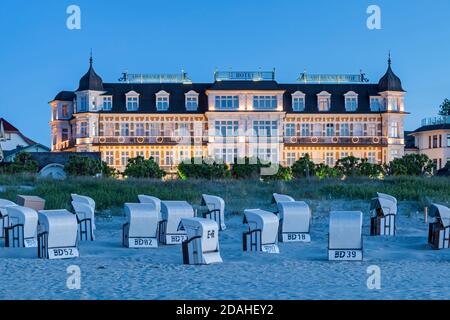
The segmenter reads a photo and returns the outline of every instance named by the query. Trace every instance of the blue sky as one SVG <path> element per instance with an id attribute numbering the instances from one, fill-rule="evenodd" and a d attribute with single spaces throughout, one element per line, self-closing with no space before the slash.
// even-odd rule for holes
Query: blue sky
<path id="1" fill-rule="evenodd" d="M 169 0 L 161 1 L 139 0 L 118 1 L 94 0 L 50 1 L 0 0 L 0 58 L 2 75 L 0 79 L 0 116 L 8 119 L 30 137 L 46 145 L 50 145 L 50 109 L 47 103 L 61 90 L 75 90 L 81 76 L 87 71 L 90 47 L 94 50 L 95 68 L 106 82 L 115 82 L 126 69 L 133 73 L 175 73 L 184 68 L 195 82 L 212 81 L 214 69 L 255 70 L 276 68 L 278 82 L 294 82 L 305 68 L 311 73 L 357 73 L 362 68 L 372 82 L 377 82 L 386 70 L 387 51 L 392 50 L 394 70 L 400 77 L 407 92 L 407 111 L 411 112 L 406 121 L 406 129 L 416 129 L 422 118 L 435 115 L 444 97 L 450 97 L 450 26 L 448 22 L 449 0 L 426 1 L 422 0 L 348 0 L 344 1 L 324 0 L 251 0 L 193 1 Z M 372 4 L 380 5 L 382 12 L 382 30 L 368 31 L 366 8 Z M 72 4 L 80 5 L 82 14 L 82 30 L 68 30 L 66 8 Z"/>

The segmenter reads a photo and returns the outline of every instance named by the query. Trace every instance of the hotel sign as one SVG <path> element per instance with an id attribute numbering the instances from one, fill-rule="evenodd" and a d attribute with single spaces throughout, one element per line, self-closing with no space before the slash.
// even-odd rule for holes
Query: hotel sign
<path id="1" fill-rule="evenodd" d="M 124 72 L 118 82 L 133 83 L 192 83 L 191 79 L 187 75 L 187 73 L 175 74 L 131 74 Z"/>
<path id="2" fill-rule="evenodd" d="M 275 81 L 275 71 L 215 71 L 215 81 Z"/>
<path id="3" fill-rule="evenodd" d="M 311 83 L 365 83 L 369 81 L 369 80 L 365 78 L 365 74 L 363 73 L 351 75 L 325 74 L 312 74 L 302 73 L 298 79 L 298 82 Z"/>

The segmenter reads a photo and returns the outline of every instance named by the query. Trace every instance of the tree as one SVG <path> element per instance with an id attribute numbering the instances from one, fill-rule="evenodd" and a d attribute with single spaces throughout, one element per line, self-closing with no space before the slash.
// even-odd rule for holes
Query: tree
<path id="1" fill-rule="evenodd" d="M 6 167 L 6 172 L 14 174 L 17 173 L 37 173 L 38 169 L 38 163 L 32 159 L 31 154 L 25 152 L 21 152 L 16 155 L 16 156 L 13 163 Z"/>
<path id="2" fill-rule="evenodd" d="M 278 171 L 275 175 L 271 175 L 263 176 L 263 180 L 268 181 L 274 180 L 289 181 L 293 180 L 292 169 L 289 167 L 284 167 L 280 165 L 278 169 Z"/>
<path id="3" fill-rule="evenodd" d="M 391 175 L 397 175 L 395 176 L 404 175 L 419 176 L 433 173 L 433 162 L 426 155 L 422 154 L 409 154 L 391 161 L 388 167 L 388 170 Z"/>
<path id="4" fill-rule="evenodd" d="M 332 178 L 341 177 L 342 175 L 342 173 L 340 171 L 325 164 L 317 164 L 315 168 L 315 175 L 321 179 L 326 178 Z"/>
<path id="5" fill-rule="evenodd" d="M 235 163 L 232 165 L 231 174 L 234 178 L 239 179 L 256 179 L 261 178 L 261 168 L 268 168 L 272 165 L 269 163 L 262 163 L 259 158 L 250 158 L 246 157 L 241 159 L 235 159 Z"/>
<path id="6" fill-rule="evenodd" d="M 111 168 L 105 163 L 100 160 L 91 157 L 83 156 L 71 156 L 66 164 L 65 163 L 64 169 L 67 174 L 71 176 L 95 176 L 101 174 L 107 176 L 111 176 L 115 175 L 115 169 Z"/>
<path id="7" fill-rule="evenodd" d="M 159 165 L 155 162 L 153 158 L 147 160 L 143 157 L 139 156 L 138 157 L 129 159 L 124 174 L 126 176 L 136 178 L 147 178 L 162 179 L 166 174 L 164 170 L 160 169 Z"/>
<path id="8" fill-rule="evenodd" d="M 362 173 L 360 171 L 361 159 L 353 156 L 349 156 L 344 158 L 339 159 L 336 163 L 335 168 L 336 169 L 346 176 L 354 176 L 359 175 Z"/>
<path id="9" fill-rule="evenodd" d="M 308 154 L 305 155 L 305 156 L 301 158 L 293 164 L 292 169 L 292 173 L 295 178 L 300 178 L 314 176 L 315 174 L 315 165 L 313 161 L 311 161 Z"/>
<path id="10" fill-rule="evenodd" d="M 450 101 L 449 99 L 445 99 L 441 105 L 440 104 L 440 108 L 439 115 L 444 116 L 450 116 Z"/>
<path id="11" fill-rule="evenodd" d="M 229 165 L 222 163 L 218 163 L 212 160 L 198 159 L 193 159 L 181 162 L 178 166 L 178 174 L 180 178 L 184 180 L 189 178 L 198 179 L 219 179 L 226 178 L 230 176 Z"/>

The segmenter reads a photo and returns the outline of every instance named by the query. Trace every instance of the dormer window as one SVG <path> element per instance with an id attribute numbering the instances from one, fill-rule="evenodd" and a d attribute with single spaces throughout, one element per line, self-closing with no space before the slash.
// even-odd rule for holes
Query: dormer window
<path id="1" fill-rule="evenodd" d="M 112 97 L 110 96 L 107 96 L 103 97 L 103 110 L 106 111 L 111 111 L 112 109 Z"/>
<path id="2" fill-rule="evenodd" d="M 331 106 L 331 94 L 325 91 L 323 91 L 317 95 L 318 97 L 318 110 L 322 112 L 325 112 L 330 110 Z"/>
<path id="3" fill-rule="evenodd" d="M 126 102 L 127 107 L 127 111 L 137 111 L 139 108 L 139 95 L 136 91 L 132 91 L 126 94 L 126 98 L 127 104 Z"/>
<path id="4" fill-rule="evenodd" d="M 374 96 L 370 97 L 370 107 L 371 111 L 376 112 L 384 111 L 385 109 L 384 102 L 384 98 L 377 96 Z"/>
<path id="5" fill-rule="evenodd" d="M 300 112 L 305 110 L 305 94 L 299 91 L 298 91 L 293 94 L 292 95 L 292 107 L 294 112 Z"/>
<path id="6" fill-rule="evenodd" d="M 358 106 L 358 96 L 355 92 L 351 91 L 344 95 L 345 97 L 345 107 L 346 111 L 350 112 L 354 112 L 357 110 Z"/>
<path id="7" fill-rule="evenodd" d="M 197 111 L 199 105 L 198 100 L 199 95 L 198 93 L 194 91 L 191 91 L 185 94 L 185 102 L 186 110 L 189 111 Z"/>
<path id="8" fill-rule="evenodd" d="M 161 91 L 156 94 L 156 107 L 157 111 L 167 111 L 169 108 L 169 93 L 168 93 L 164 91 Z"/>

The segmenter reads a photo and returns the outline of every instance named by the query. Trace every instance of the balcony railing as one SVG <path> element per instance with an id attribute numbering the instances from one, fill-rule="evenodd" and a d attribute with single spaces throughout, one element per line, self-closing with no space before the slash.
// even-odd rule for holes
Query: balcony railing
<path id="1" fill-rule="evenodd" d="M 349 137 L 318 137 L 314 136 L 310 137 L 300 137 L 295 136 L 291 137 L 284 137 L 284 144 L 295 144 L 293 145 L 301 144 L 339 144 L 356 145 L 360 144 L 367 145 L 388 145 L 388 139 L 384 137 L 377 137 L 379 136 L 370 137 L 366 136 L 362 137 L 357 136 Z"/>
<path id="2" fill-rule="evenodd" d="M 202 144 L 207 143 L 207 137 L 197 136 L 178 136 L 174 137 L 162 136 L 135 136 L 131 137 L 115 136 L 101 136 L 97 137 L 77 139 L 77 144 L 131 144 L 135 145 L 148 144 Z"/>
<path id="3" fill-rule="evenodd" d="M 426 118 L 422 120 L 422 126 L 438 125 L 443 124 L 450 124 L 450 116 L 443 116 L 441 117 L 436 117 Z"/>

